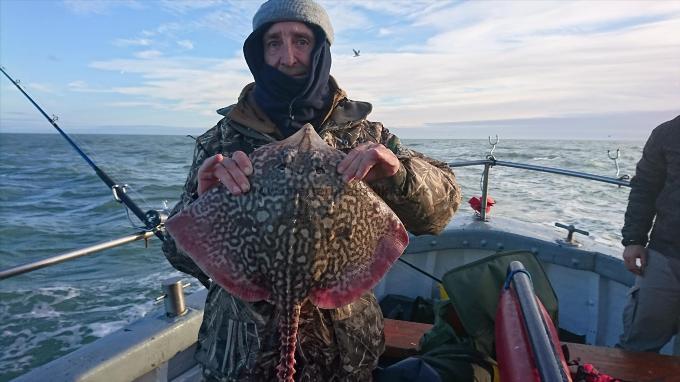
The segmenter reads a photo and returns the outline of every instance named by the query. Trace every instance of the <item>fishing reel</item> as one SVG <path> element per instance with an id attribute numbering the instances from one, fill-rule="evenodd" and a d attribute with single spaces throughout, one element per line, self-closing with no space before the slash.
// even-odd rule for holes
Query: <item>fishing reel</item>
<path id="1" fill-rule="evenodd" d="M 168 217 L 168 214 L 164 211 L 154 210 L 150 210 L 145 213 L 145 219 L 144 223 L 148 229 L 154 229 L 162 224 L 164 224 Z"/>
<path id="2" fill-rule="evenodd" d="M 163 210 L 149 210 L 143 213 L 143 219 L 140 218 L 140 214 L 143 210 L 133 211 L 139 220 L 140 219 L 144 226 L 145 227 L 138 227 L 150 231 L 158 231 L 160 226 L 165 223 L 169 215 L 167 209 L 167 205 Z M 124 204 L 128 220 L 134 225 L 129 213 L 130 208 L 131 207 L 124 203 L 129 185 L 125 184 L 121 185 L 115 184 L 111 188 L 114 199 L 118 202 Z M 135 205 L 133 208 L 139 208 Z"/>

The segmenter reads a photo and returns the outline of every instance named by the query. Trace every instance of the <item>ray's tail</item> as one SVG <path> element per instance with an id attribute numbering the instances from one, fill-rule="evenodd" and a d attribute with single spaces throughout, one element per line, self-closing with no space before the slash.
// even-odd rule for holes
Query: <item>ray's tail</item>
<path id="1" fill-rule="evenodd" d="M 282 311 L 279 319 L 280 345 L 280 360 L 277 369 L 277 375 L 279 382 L 293 382 L 295 371 L 295 354 L 297 339 L 299 319 L 300 317 L 301 303 L 293 304 L 292 309 L 286 309 Z"/>

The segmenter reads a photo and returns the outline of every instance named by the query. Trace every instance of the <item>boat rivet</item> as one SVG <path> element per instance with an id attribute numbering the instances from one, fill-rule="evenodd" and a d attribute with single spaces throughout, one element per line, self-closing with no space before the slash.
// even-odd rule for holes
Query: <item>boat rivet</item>
<path id="1" fill-rule="evenodd" d="M 498 244 L 497 242 L 497 247 L 500 251 L 501 250 L 505 247 L 504 246 L 503 244 L 499 242 Z"/>
<path id="2" fill-rule="evenodd" d="M 571 261 L 572 265 L 576 265 L 575 266 L 580 264 L 580 261 L 578 259 L 574 258 L 572 258 Z"/>
<path id="3" fill-rule="evenodd" d="M 587 303 L 588 306 L 594 306 L 595 304 L 596 303 L 592 300 L 588 300 Z"/>
<path id="4" fill-rule="evenodd" d="M 536 255 L 538 253 L 538 249 L 534 247 L 532 248 L 530 249 L 532 250 L 530 250 L 532 254 Z"/>
<path id="5" fill-rule="evenodd" d="M 469 245 L 469 241 L 467 240 L 463 240 L 462 243 L 463 246 L 467 246 Z"/>
<path id="6" fill-rule="evenodd" d="M 437 241 L 436 240 L 432 240 L 430 243 L 431 246 L 435 246 L 437 245 Z"/>
<path id="7" fill-rule="evenodd" d="M 487 240 L 484 240 L 484 239 L 480 241 L 480 245 L 482 246 L 486 246 L 487 242 Z"/>

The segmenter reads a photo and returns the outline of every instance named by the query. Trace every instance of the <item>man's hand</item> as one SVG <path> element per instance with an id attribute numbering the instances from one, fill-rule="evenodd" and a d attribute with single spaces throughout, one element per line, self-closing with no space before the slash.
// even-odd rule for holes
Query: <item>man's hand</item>
<path id="1" fill-rule="evenodd" d="M 623 254 L 623 258 L 624 264 L 629 271 L 637 275 L 641 275 L 643 274 L 647 259 L 647 251 L 645 247 L 641 245 L 629 245 L 625 247 Z M 640 265 L 637 264 L 637 259 L 641 260 L 640 261 Z"/>
<path id="2" fill-rule="evenodd" d="M 221 182 L 234 195 L 240 195 L 249 191 L 250 185 L 248 178 L 253 172 L 252 164 L 248 156 L 243 151 L 235 151 L 231 158 L 225 157 L 221 154 L 215 155 L 206 159 L 200 167 L 198 171 L 198 194 L 200 195 L 212 188 L 218 186 Z"/>
<path id="3" fill-rule="evenodd" d="M 351 180 L 356 180 L 373 181 L 393 176 L 399 170 L 400 162 L 394 153 L 381 144 L 371 143 L 364 143 L 354 148 L 338 165 L 337 169 L 339 173 L 343 175 L 343 181 L 348 182 Z"/>

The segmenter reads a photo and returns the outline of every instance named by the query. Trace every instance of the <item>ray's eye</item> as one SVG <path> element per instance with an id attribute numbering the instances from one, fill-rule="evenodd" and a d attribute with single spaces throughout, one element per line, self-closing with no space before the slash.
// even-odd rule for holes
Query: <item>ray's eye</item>
<path id="1" fill-rule="evenodd" d="M 324 168 L 322 167 L 317 167 L 315 168 L 316 174 L 325 174 L 326 172 Z"/>
<path id="2" fill-rule="evenodd" d="M 276 166 L 276 169 L 282 172 L 285 171 L 286 166 L 285 163 L 280 163 L 280 164 Z"/>

